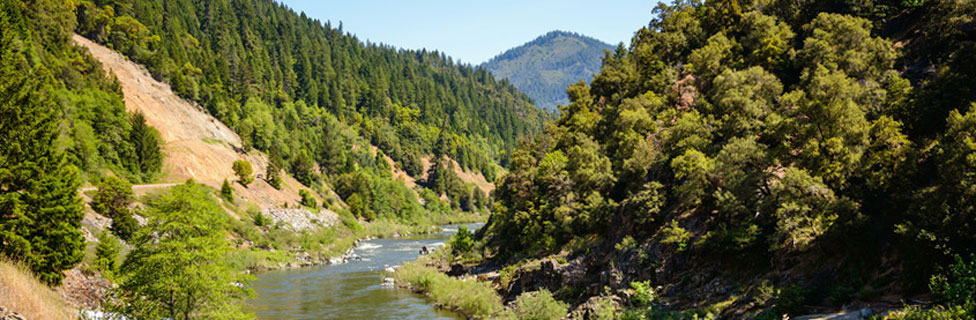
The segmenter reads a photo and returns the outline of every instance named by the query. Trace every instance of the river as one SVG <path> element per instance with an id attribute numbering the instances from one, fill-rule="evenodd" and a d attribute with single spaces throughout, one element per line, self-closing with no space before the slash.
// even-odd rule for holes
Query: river
<path id="1" fill-rule="evenodd" d="M 257 296 L 247 302 L 247 308 L 256 314 L 258 319 L 278 320 L 308 319 L 464 319 L 463 315 L 433 307 L 425 296 L 402 289 L 383 287 L 384 269 L 416 259 L 422 246 L 432 248 L 443 244 L 457 229 L 457 225 L 442 226 L 443 231 L 439 233 L 363 241 L 353 251 L 361 258 L 344 264 L 328 265 L 296 269 L 270 271 L 257 274 L 251 285 Z M 468 224 L 472 232 L 484 223 Z"/>

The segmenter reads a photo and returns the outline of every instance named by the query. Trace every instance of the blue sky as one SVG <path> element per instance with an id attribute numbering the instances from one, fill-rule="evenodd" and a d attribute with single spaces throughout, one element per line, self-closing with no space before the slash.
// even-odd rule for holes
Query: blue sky
<path id="1" fill-rule="evenodd" d="M 479 64 L 508 49 L 525 43 L 549 31 L 558 30 L 577 32 L 614 45 L 620 42 L 628 44 L 634 32 L 651 20 L 651 11 L 658 1 L 623 0 L 619 1 L 578 0 L 562 1 L 471 1 L 467 0 L 453 1 L 441 0 L 419 1 L 369 0 L 320 1 L 310 0 L 280 0 L 289 7 L 321 21 L 331 21 L 335 28 L 341 20 L 344 31 L 353 33 L 361 40 L 389 44 L 400 48 L 438 50 L 466 63 Z"/>

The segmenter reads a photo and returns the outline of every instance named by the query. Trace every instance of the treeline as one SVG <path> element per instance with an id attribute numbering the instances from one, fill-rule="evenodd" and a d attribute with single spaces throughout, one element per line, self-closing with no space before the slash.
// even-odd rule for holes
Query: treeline
<path id="1" fill-rule="evenodd" d="M 930 274 L 953 262 L 953 255 L 970 256 L 976 242 L 976 105 L 976 43 L 972 31 L 976 2 L 963 0 L 846 2 L 840 1 L 682 1 L 656 7 L 651 23 L 637 32 L 630 45 L 604 57 L 603 68 L 589 86 L 579 83 L 566 89 L 571 103 L 561 107 L 562 115 L 545 133 L 525 143 L 513 154 L 508 174 L 499 179 L 488 236 L 502 257 L 561 251 L 568 242 L 599 235 L 608 242 L 628 238 L 671 249 L 648 252 L 650 261 L 674 261 L 666 256 L 717 258 L 723 263 L 754 268 L 751 272 L 784 271 L 802 261 L 843 261 L 818 270 L 835 270 L 829 281 L 798 282 L 797 306 L 826 301 L 839 305 L 858 297 L 871 297 L 871 291 L 859 291 L 872 281 L 875 289 L 895 282 L 908 293 L 926 291 Z M 875 279 L 882 254 L 901 263 L 894 277 Z"/>
<path id="2" fill-rule="evenodd" d="M 441 52 L 402 50 L 383 45 L 364 43 L 330 24 L 311 19 L 284 6 L 267 0 L 191 1 L 100 0 L 81 2 L 76 11 L 78 33 L 115 49 L 147 67 L 155 77 L 170 83 L 179 95 L 202 105 L 241 135 L 247 145 L 265 151 L 277 145 L 288 168 L 306 156 L 332 172 L 339 169 L 328 164 L 344 162 L 346 146 L 334 146 L 326 131 L 332 130 L 317 119 L 328 113 L 352 128 L 395 160 L 400 167 L 415 177 L 422 173 L 421 157 L 431 154 L 439 136 L 446 136 L 451 142 L 448 154 L 465 168 L 482 172 L 492 181 L 498 169 L 497 164 L 514 145 L 516 137 L 538 131 L 548 115 L 533 108 L 528 98 L 506 82 L 496 81 L 485 69 L 456 64 Z"/>

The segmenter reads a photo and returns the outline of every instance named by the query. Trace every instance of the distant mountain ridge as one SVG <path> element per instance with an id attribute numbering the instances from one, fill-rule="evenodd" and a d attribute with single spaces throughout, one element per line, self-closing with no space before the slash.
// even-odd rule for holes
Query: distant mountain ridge
<path id="1" fill-rule="evenodd" d="M 552 31 L 531 41 L 496 56 L 483 64 L 498 79 L 507 79 L 519 89 L 533 99 L 538 107 L 551 111 L 556 109 L 558 104 L 568 104 L 565 92 L 567 86 L 580 80 L 590 81 L 595 73 L 599 73 L 604 50 L 613 50 L 613 46 L 596 39 L 573 32 L 559 31 Z"/>

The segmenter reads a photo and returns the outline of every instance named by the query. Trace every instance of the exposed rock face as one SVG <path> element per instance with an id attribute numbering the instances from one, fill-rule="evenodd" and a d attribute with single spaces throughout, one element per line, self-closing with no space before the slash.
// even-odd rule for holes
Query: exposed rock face
<path id="1" fill-rule="evenodd" d="M 91 275 L 87 275 L 81 271 L 80 266 L 66 271 L 62 285 L 56 289 L 63 298 L 73 306 L 82 309 L 95 310 L 100 308 L 105 300 L 112 285 L 107 279 L 96 273 Z"/>
<path id="2" fill-rule="evenodd" d="M 282 223 L 289 227 L 293 230 L 298 231 L 309 230 L 333 225 L 338 222 L 338 218 L 337 214 L 327 209 L 321 209 L 321 213 L 317 214 L 303 208 L 278 208 L 262 210 L 262 214 L 271 218 L 274 223 Z"/>
<path id="3" fill-rule="evenodd" d="M 520 273 L 517 279 L 511 283 L 505 292 L 504 300 L 509 301 L 513 300 L 521 294 L 525 292 L 536 291 L 543 288 L 561 288 L 564 284 L 562 275 L 556 268 L 557 262 L 550 260 L 541 261 L 540 269 L 527 271 Z"/>
<path id="4" fill-rule="evenodd" d="M 585 302 L 573 309 L 571 311 L 564 319 L 578 320 L 591 319 L 605 319 L 606 313 L 612 313 L 612 310 L 620 308 L 622 304 L 619 297 L 611 295 L 612 296 L 595 296 L 591 297 Z"/>

